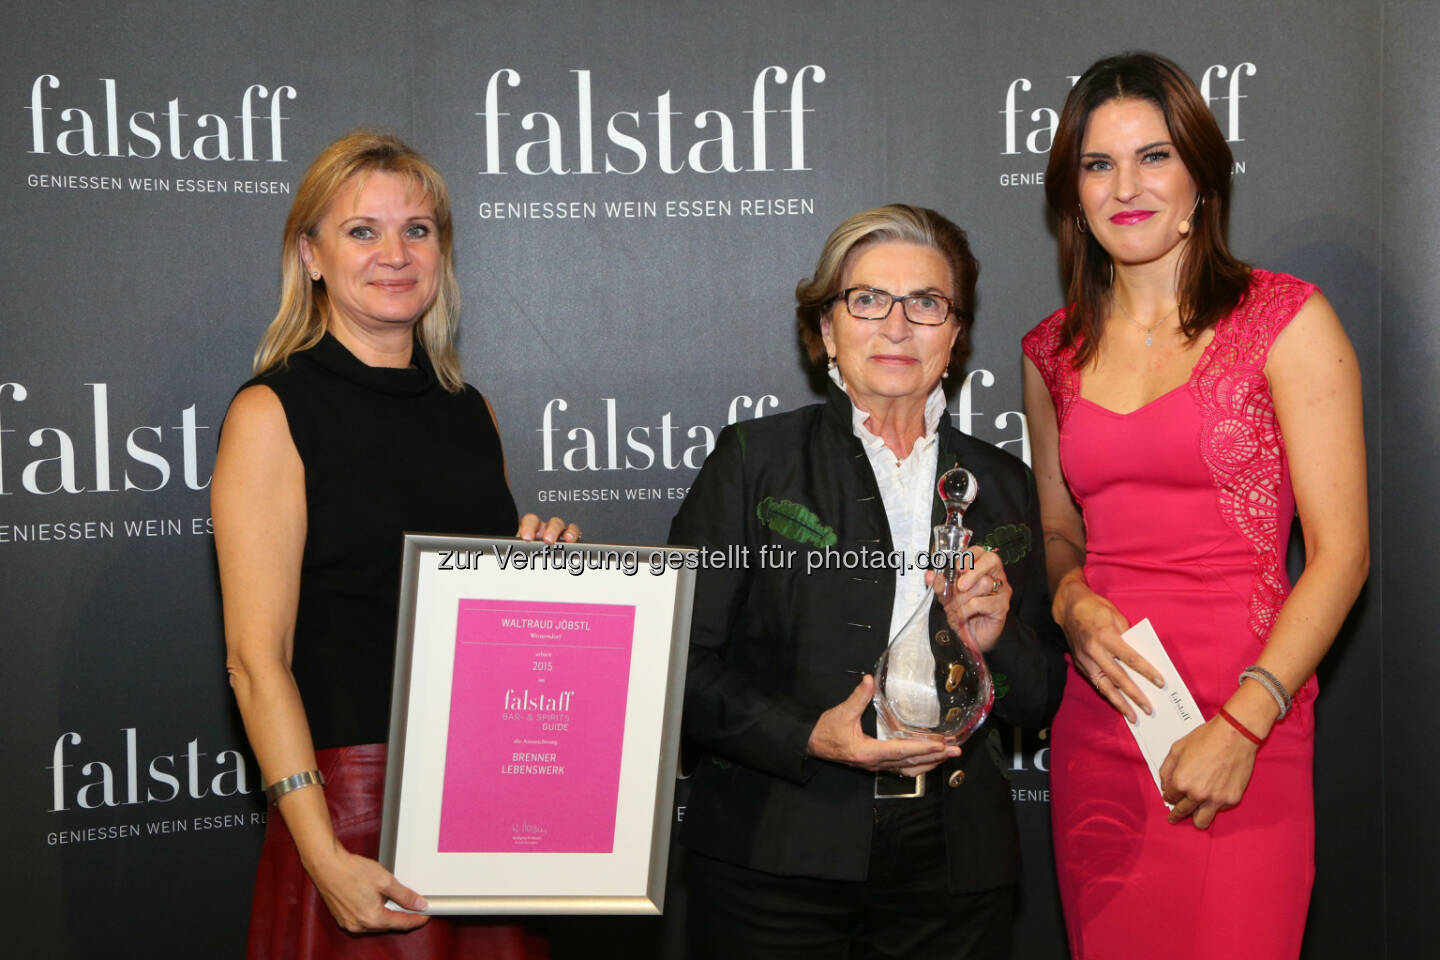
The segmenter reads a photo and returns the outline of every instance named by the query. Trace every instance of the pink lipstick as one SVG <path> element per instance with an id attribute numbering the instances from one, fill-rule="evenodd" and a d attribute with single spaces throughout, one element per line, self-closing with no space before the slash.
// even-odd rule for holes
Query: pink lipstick
<path id="1" fill-rule="evenodd" d="M 1146 210 L 1130 210 L 1118 212 L 1110 218 L 1111 222 L 1121 226 L 1137 224 L 1146 220 L 1154 215 L 1154 211 Z"/>

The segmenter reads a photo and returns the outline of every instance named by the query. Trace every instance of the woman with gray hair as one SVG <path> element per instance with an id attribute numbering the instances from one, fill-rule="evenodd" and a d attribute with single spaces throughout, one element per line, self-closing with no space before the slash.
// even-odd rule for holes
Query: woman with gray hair
<path id="1" fill-rule="evenodd" d="M 945 738 L 891 737 L 875 720 L 871 671 L 889 638 L 925 598 L 929 579 L 913 563 L 858 569 L 828 559 L 867 552 L 912 559 L 928 549 L 931 527 L 944 517 L 935 494 L 937 475 L 959 464 L 976 475 L 981 494 L 964 516 L 976 540 L 937 617 L 970 634 L 1006 687 L 994 713 L 1019 726 L 1043 726 L 1059 702 L 1063 677 L 1060 636 L 1049 618 L 1035 484 L 1023 462 L 950 426 L 942 384 L 967 355 L 977 269 L 964 232 L 932 210 L 892 204 L 849 217 L 828 238 L 812 278 L 797 287 L 799 332 L 812 361 L 830 368 L 827 402 L 724 429 L 672 525 L 670 541 L 712 548 L 743 546 L 757 562 L 743 568 L 702 570 L 697 581 L 686 695 L 685 732 L 702 753 L 679 839 L 688 847 L 690 957 L 844 957 L 853 943 L 880 957 L 1009 957 L 1011 903 L 1020 860 L 1014 816 L 998 752 L 983 726 L 964 750 Z"/>

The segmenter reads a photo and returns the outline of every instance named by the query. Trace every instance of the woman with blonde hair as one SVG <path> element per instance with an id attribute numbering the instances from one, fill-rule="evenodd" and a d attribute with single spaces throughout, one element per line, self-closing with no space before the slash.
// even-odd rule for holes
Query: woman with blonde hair
<path id="1" fill-rule="evenodd" d="M 236 395 L 225 418 L 211 490 L 231 683 L 269 796 L 279 813 L 270 815 L 251 913 L 250 958 L 373 957 L 526 956 L 525 934 L 519 927 L 453 923 L 385 909 L 387 898 L 410 910 L 425 910 L 426 902 L 377 863 L 403 530 L 424 530 L 576 540 L 578 528 L 518 513 L 508 488 L 498 432 L 486 400 L 462 379 L 455 341 L 459 300 L 452 258 L 452 223 L 445 181 L 423 157 L 394 137 L 358 130 L 327 146 L 300 181 L 282 239 L 282 303 L 256 354 L 254 376 Z"/>

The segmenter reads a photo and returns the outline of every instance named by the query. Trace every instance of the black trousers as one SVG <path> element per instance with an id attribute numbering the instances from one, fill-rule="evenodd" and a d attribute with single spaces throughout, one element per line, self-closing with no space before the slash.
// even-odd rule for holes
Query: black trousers
<path id="1" fill-rule="evenodd" d="M 1014 893 L 1013 887 L 962 894 L 950 893 L 939 797 L 877 800 L 868 877 L 861 882 L 774 875 L 690 852 L 687 856 L 687 935 L 689 960 L 868 960 L 875 958 L 955 960 L 1005 960 L 1009 959 Z"/>

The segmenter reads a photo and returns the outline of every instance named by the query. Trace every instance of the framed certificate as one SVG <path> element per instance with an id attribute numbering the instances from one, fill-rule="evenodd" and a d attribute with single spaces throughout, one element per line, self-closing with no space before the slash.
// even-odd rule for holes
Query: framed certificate
<path id="1" fill-rule="evenodd" d="M 687 548 L 532 543 L 519 540 L 406 534 L 380 853 L 380 862 L 428 900 L 432 914 L 656 914 L 663 906 L 696 552 Z"/>

